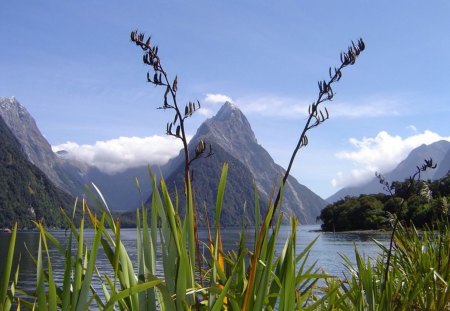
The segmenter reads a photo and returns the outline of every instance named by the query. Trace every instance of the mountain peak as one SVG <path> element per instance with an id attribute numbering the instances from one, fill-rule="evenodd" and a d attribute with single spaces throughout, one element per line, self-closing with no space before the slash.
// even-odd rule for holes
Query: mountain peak
<path id="1" fill-rule="evenodd" d="M 210 185 L 212 180 L 217 180 L 212 176 L 214 170 L 219 171 L 223 162 L 228 162 L 230 166 L 229 180 L 227 187 L 231 193 L 240 193 L 237 197 L 246 201 L 251 207 L 254 202 L 253 186 L 257 187 L 262 206 L 267 206 L 274 186 L 284 173 L 284 169 L 276 163 L 270 155 L 258 142 L 248 120 L 235 103 L 226 102 L 214 117 L 206 120 L 199 128 L 189 143 L 190 148 L 193 152 L 199 141 L 202 140 L 211 145 L 214 152 L 214 156 L 204 161 L 196 161 L 192 168 L 195 173 L 195 179 L 208 178 L 198 183 Z M 298 182 L 291 176 L 285 186 L 286 191 L 283 201 L 283 210 L 289 214 L 295 214 L 302 223 L 313 223 L 325 204 L 323 200 Z M 172 172 L 171 180 L 182 180 L 182 169 Z M 238 212 L 235 205 L 239 205 L 238 201 L 226 210 L 242 214 L 242 210 Z M 197 193 L 197 198 L 201 201 L 207 199 L 208 195 Z M 182 163 L 182 154 L 178 158 L 177 163 Z M 215 185 L 209 189 L 217 189 Z M 213 200 L 208 203 L 213 204 Z M 182 168 L 183 164 L 178 165 Z"/>
<path id="2" fill-rule="evenodd" d="M 220 109 L 216 115 L 213 118 L 217 120 L 224 120 L 233 119 L 237 116 L 243 115 L 239 108 L 234 104 L 232 103 L 227 101 Z"/>
<path id="3" fill-rule="evenodd" d="M 198 130 L 196 135 L 197 137 L 206 135 L 215 137 L 217 141 L 220 141 L 225 149 L 238 146 L 245 143 L 251 142 L 256 144 L 257 142 L 255 135 L 247 119 L 238 107 L 238 106 L 227 101 L 220 109 L 216 115 L 203 123 Z"/>
<path id="4" fill-rule="evenodd" d="M 0 97 L 0 110 L 4 111 L 15 110 L 19 112 L 26 113 L 27 113 L 26 109 L 20 104 L 14 96 L 10 97 Z"/>

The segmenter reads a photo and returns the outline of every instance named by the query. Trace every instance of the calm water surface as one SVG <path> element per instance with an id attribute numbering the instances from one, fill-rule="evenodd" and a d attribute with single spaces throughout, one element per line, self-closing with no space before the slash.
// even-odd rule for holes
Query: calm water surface
<path id="1" fill-rule="evenodd" d="M 389 237 L 389 232 L 359 232 L 331 233 L 317 232 L 319 225 L 298 226 L 297 235 L 297 253 L 301 252 L 313 239 L 318 238 L 310 253 L 310 262 L 318 261 L 317 265 L 330 274 L 341 276 L 345 270 L 340 254 L 345 255 L 354 260 L 354 245 L 356 244 L 361 253 L 371 257 L 377 257 L 380 248 L 373 242 L 373 238 L 387 245 Z M 39 242 L 39 233 L 34 231 L 18 232 L 16 248 L 16 262 L 20 253 L 19 287 L 26 289 L 35 288 L 35 268 L 28 252 L 36 256 Z M 133 262 L 136 263 L 136 229 L 122 229 L 121 238 Z M 226 228 L 222 230 L 224 249 L 234 249 L 239 242 L 240 228 Z M 51 254 L 52 265 L 58 280 L 62 283 L 62 273 L 64 266 L 64 257 L 53 248 Z M 0 256 L 0 274 L 1 276 L 10 235 L 6 233 L 0 233 L 0 251 L 4 254 Z M 290 232 L 290 226 L 281 227 L 276 249 L 280 253 Z M 110 274 L 109 264 L 104 255 L 100 254 L 97 263 L 101 273 Z M 66 231 L 53 231 L 54 236 L 66 244 Z M 249 246 L 253 243 L 254 230 L 250 229 L 245 233 Z M 93 236 L 93 231 L 86 230 L 86 242 L 90 246 Z M 199 230 L 200 239 L 206 240 L 207 234 L 205 230 Z M 93 280 L 94 287 L 100 286 L 99 280 Z"/>

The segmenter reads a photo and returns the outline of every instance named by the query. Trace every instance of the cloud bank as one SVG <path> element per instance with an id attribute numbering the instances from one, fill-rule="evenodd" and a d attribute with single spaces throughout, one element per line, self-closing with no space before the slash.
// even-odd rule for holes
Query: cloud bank
<path id="1" fill-rule="evenodd" d="M 336 158 L 352 161 L 357 167 L 349 173 L 338 172 L 331 182 L 334 187 L 341 187 L 357 185 L 367 181 L 373 178 L 375 172 L 386 173 L 395 168 L 400 162 L 406 158 L 409 152 L 423 144 L 427 145 L 442 140 L 446 140 L 450 141 L 450 137 L 444 137 L 431 131 L 427 130 L 422 133 L 403 138 L 398 135 L 394 136 L 384 131 L 379 132 L 375 137 L 364 138 L 360 140 L 353 138 L 349 139 L 350 144 L 357 150 L 353 151 L 342 151 L 336 154 Z"/>
<path id="2" fill-rule="evenodd" d="M 74 142 L 69 142 L 55 146 L 51 146 L 54 152 L 63 150 L 67 151 L 66 158 L 73 159 L 96 167 L 102 171 L 109 174 L 113 174 L 121 172 L 129 168 L 147 165 L 162 165 L 168 162 L 169 159 L 177 155 L 182 146 L 181 142 L 173 137 L 153 135 L 153 136 L 141 138 L 139 137 L 122 137 L 105 141 L 98 141 L 93 145 L 80 145 Z"/>

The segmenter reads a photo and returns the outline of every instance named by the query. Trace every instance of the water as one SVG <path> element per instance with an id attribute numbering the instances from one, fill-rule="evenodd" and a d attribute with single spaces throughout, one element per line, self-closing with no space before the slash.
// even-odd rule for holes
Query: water
<path id="1" fill-rule="evenodd" d="M 347 256 L 354 262 L 354 245 L 356 244 L 360 252 L 365 255 L 374 258 L 379 254 L 380 249 L 372 239 L 375 239 L 387 246 L 389 238 L 389 232 L 379 232 L 375 231 L 363 232 L 349 232 L 341 233 L 317 232 L 319 225 L 309 226 L 299 226 L 297 230 L 297 253 L 301 252 L 313 239 L 318 238 L 311 251 L 309 260 L 310 264 L 317 260 L 317 266 L 323 269 L 327 273 L 338 276 L 342 276 L 345 270 L 342 259 L 339 254 Z M 36 231 L 24 231 L 17 234 L 15 262 L 17 262 L 20 253 L 19 288 L 32 289 L 36 288 L 36 270 L 28 251 L 36 257 L 40 234 Z M 133 262 L 136 263 L 136 229 L 121 229 L 121 238 Z M 239 242 L 240 228 L 223 228 L 222 233 L 222 240 L 224 249 L 236 249 Z M 64 268 L 64 257 L 55 249 L 50 249 L 51 260 L 57 282 L 62 283 L 62 272 Z M 283 226 L 280 231 L 279 238 L 276 245 L 277 252 L 281 251 L 291 230 L 289 226 Z M 103 254 L 99 254 L 97 262 L 100 272 L 111 275 L 111 271 L 109 263 Z M 10 235 L 6 233 L 0 233 L 0 252 L 6 253 Z M 66 231 L 53 231 L 53 235 L 63 243 L 66 243 Z M 253 241 L 254 230 L 250 229 L 245 232 L 248 246 L 252 245 Z M 85 234 L 87 246 L 92 244 L 93 230 L 86 230 Z M 208 233 L 204 230 L 200 229 L 199 238 L 205 241 Z M 2 271 L 6 255 L 0 256 L 0 276 Z M 93 286 L 99 288 L 99 280 L 93 280 Z"/>

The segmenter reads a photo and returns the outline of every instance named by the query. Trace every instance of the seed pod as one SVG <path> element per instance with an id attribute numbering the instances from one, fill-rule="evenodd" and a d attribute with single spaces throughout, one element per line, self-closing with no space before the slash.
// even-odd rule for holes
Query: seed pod
<path id="1" fill-rule="evenodd" d="M 173 91 L 176 92 L 177 90 L 177 76 L 176 76 L 173 82 Z"/>

